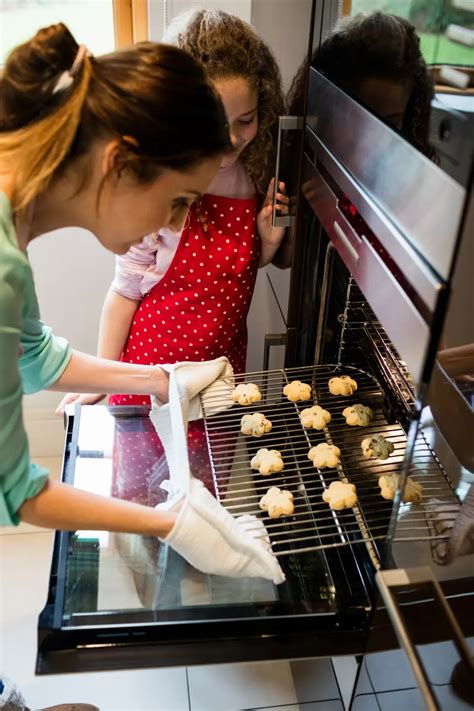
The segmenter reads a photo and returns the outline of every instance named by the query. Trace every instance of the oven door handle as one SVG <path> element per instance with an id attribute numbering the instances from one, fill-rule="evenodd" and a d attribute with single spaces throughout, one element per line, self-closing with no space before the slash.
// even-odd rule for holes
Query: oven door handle
<path id="1" fill-rule="evenodd" d="M 396 589 L 423 584 L 429 584 L 439 608 L 440 614 L 444 619 L 452 634 L 452 639 L 461 658 L 461 662 L 470 675 L 474 675 L 474 663 L 459 625 L 445 596 L 439 584 L 428 566 L 405 569 L 379 570 L 375 576 L 382 597 L 399 642 L 405 653 L 416 679 L 428 711 L 442 711 L 433 692 L 427 671 L 412 639 L 402 613 L 402 609 L 397 600 Z"/>
<path id="2" fill-rule="evenodd" d="M 278 188 L 281 179 L 280 176 L 282 145 L 282 137 L 283 131 L 298 130 L 302 130 L 304 121 L 302 117 L 294 116 L 279 116 L 277 144 L 277 149 L 273 198 L 272 227 L 286 227 L 295 225 L 296 217 L 293 215 L 279 215 L 276 209 Z"/>

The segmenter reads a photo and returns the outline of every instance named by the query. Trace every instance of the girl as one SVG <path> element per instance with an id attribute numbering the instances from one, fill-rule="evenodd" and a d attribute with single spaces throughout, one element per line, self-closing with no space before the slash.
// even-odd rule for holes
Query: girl
<path id="1" fill-rule="evenodd" d="M 165 512 L 91 494 L 63 484 L 48 482 L 48 472 L 30 463 L 21 410 L 22 393 L 46 388 L 96 390 L 149 394 L 167 400 L 168 380 L 162 369 L 150 365 L 111 362 L 75 352 L 40 321 L 32 273 L 25 253 L 29 241 L 47 231 L 74 224 L 91 230 L 105 247 L 120 255 L 147 234 L 164 226 L 178 231 L 184 218 L 182 206 L 200 195 L 216 173 L 224 152 L 229 150 L 228 132 L 221 102 L 199 63 L 180 49 L 148 43 L 102 57 L 90 57 L 62 23 L 40 31 L 31 41 L 14 50 L 8 59 L 0 82 L 0 525 L 16 525 L 20 519 L 41 526 L 67 530 L 90 529 L 149 534 L 163 538 L 186 530 L 187 518 L 182 513 L 175 527 L 176 512 Z"/>
<path id="2" fill-rule="evenodd" d="M 176 18 L 164 39 L 186 50 L 204 64 L 224 103 L 231 135 L 232 149 L 223 159 L 216 177 L 198 202 L 184 201 L 180 207 L 186 222 L 181 234 L 166 229 L 150 235 L 143 242 L 116 259 L 116 274 L 104 304 L 100 328 L 98 352 L 103 357 L 133 363 L 154 363 L 204 359 L 227 355 L 237 373 L 244 371 L 247 345 L 246 320 L 258 268 L 271 262 L 285 231 L 271 228 L 273 184 L 270 180 L 274 155 L 274 133 L 277 119 L 284 109 L 279 69 L 268 48 L 247 23 L 222 11 L 200 10 Z M 123 394 L 111 397 L 111 404 L 150 404 L 144 396 Z M 77 401 L 90 404 L 100 399 L 96 396 L 83 396 Z M 280 210 L 286 211 L 286 197 L 279 192 Z M 75 401 L 76 395 L 71 393 L 60 405 Z"/>
<path id="3" fill-rule="evenodd" d="M 285 231 L 271 228 L 273 184 L 274 135 L 277 119 L 284 109 L 280 73 L 270 50 L 247 23 L 222 11 L 200 10 L 177 18 L 164 40 L 176 43 L 204 64 L 225 106 L 233 148 L 222 160 L 218 173 L 201 199 L 194 204 L 187 200 L 182 202 L 182 214 L 187 216 L 182 234 L 167 230 L 152 234 L 125 255 L 117 257 L 115 278 L 105 300 L 100 327 L 98 355 L 127 363 L 154 364 L 184 360 L 198 361 L 226 355 L 237 373 L 245 370 L 247 339 L 246 321 L 258 268 L 271 262 Z M 142 456 L 146 446 L 139 433 L 123 433 L 117 448 L 120 465 L 116 481 L 118 495 L 154 503 L 159 492 L 150 483 L 157 463 Z M 191 423 L 188 435 L 190 456 L 193 472 L 212 486 L 202 423 Z M 112 405 L 149 405 L 149 399 L 140 395 L 120 394 L 109 399 Z M 101 397 L 70 394 L 61 403 L 60 410 L 69 402 L 95 403 Z M 279 192 L 280 210 L 285 213 L 287 198 Z M 126 455 L 139 452 L 141 471 L 137 471 L 135 459 Z M 154 493 L 144 489 L 146 481 Z"/>

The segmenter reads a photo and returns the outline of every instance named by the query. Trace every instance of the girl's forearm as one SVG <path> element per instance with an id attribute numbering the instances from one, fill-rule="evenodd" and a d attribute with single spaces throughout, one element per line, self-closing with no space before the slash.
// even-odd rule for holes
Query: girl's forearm
<path id="1" fill-rule="evenodd" d="M 163 538 L 170 532 L 174 524 L 176 515 L 171 512 L 161 512 L 152 508 L 114 498 L 110 498 L 83 491 L 66 484 L 48 481 L 43 490 L 36 496 L 24 502 L 18 512 L 21 520 L 34 525 L 61 530 L 102 530 L 156 536 Z"/>
<path id="2" fill-rule="evenodd" d="M 109 289 L 103 305 L 99 329 L 97 356 L 112 360 L 119 360 L 127 341 L 133 319 L 138 306 L 140 302 L 125 297 L 110 289 Z"/>
<path id="3" fill-rule="evenodd" d="M 68 392 L 104 393 L 111 394 L 117 393 L 132 394 L 155 395 L 165 403 L 168 399 L 168 376 L 159 366 L 140 365 L 124 363 L 91 356 L 74 350 L 71 359 L 62 376 L 48 389 L 57 391 Z"/>

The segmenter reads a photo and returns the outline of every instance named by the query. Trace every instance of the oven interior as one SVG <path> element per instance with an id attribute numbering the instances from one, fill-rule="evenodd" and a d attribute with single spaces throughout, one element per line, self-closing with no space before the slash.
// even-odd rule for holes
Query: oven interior
<path id="1" fill-rule="evenodd" d="M 402 474 L 407 447 L 409 426 L 415 412 L 415 396 L 413 382 L 409 372 L 359 288 L 315 220 L 309 218 L 319 237 L 306 240 L 305 263 L 316 265 L 311 278 L 313 290 L 302 295 L 298 358 L 302 364 L 278 370 L 238 375 L 237 382 L 254 382 L 259 386 L 263 399 L 252 407 L 272 422 L 272 430 L 260 439 L 238 435 L 241 418 L 250 408 L 237 406 L 218 414 L 203 413 L 216 491 L 219 500 L 235 515 L 251 513 L 262 517 L 275 553 L 284 566 L 303 571 L 311 553 L 318 552 L 328 564 L 344 551 L 345 561 L 352 558 L 354 570 L 378 569 L 391 547 L 386 547 L 393 502 L 382 498 L 378 481 L 382 475 Z M 420 428 L 408 466 L 408 475 L 423 486 L 422 504 L 402 503 L 398 514 L 399 524 L 390 542 L 428 541 L 435 546 L 448 535 L 439 532 L 433 524 L 441 514 L 446 523 L 454 521 L 460 505 L 455 489 Z M 290 491 L 294 497 L 294 515 L 272 520 L 259 509 L 259 501 L 271 485 Z M 358 504 L 353 508 L 335 512 L 322 500 L 322 494 L 334 480 L 356 485 Z M 278 450 L 282 455 L 285 469 L 266 478 L 250 468 L 250 461 L 260 447 Z M 323 442 L 336 445 L 341 451 L 341 463 L 335 468 L 316 468 L 308 457 L 309 449 Z M 362 438 L 382 434 L 394 444 L 394 452 L 385 460 L 364 458 L 361 447 Z M 305 429 L 300 420 L 301 410 L 316 403 L 331 413 L 331 420 L 323 430 Z M 374 417 L 367 427 L 349 426 L 342 414 L 343 408 L 358 402 L 373 409 Z M 358 389 L 351 397 L 335 396 L 329 393 L 328 379 L 337 374 L 348 374 L 357 381 Z M 282 393 L 283 387 L 295 379 L 312 386 L 312 401 L 292 403 Z M 330 299 L 325 299 L 324 290 L 330 292 Z M 219 404 L 217 396 L 212 408 Z"/>

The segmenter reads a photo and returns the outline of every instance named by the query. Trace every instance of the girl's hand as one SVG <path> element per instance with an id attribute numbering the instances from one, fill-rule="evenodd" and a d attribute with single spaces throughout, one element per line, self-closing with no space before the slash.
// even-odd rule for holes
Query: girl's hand
<path id="1" fill-rule="evenodd" d="M 286 227 L 272 227 L 273 196 L 275 180 L 274 177 L 270 182 L 263 206 L 257 217 L 257 227 L 261 242 L 261 254 L 259 266 L 261 267 L 271 262 L 273 257 L 281 243 L 285 234 Z M 280 192 L 277 193 L 277 199 L 276 210 L 281 215 L 287 215 L 289 211 L 289 199 L 285 193 L 285 184 L 280 181 L 279 186 Z"/>
<path id="2" fill-rule="evenodd" d="M 57 415 L 62 416 L 64 413 L 65 407 L 70 404 L 93 405 L 98 403 L 103 400 L 107 396 L 104 394 L 89 394 L 71 393 L 67 393 L 63 398 L 55 411 Z"/>

